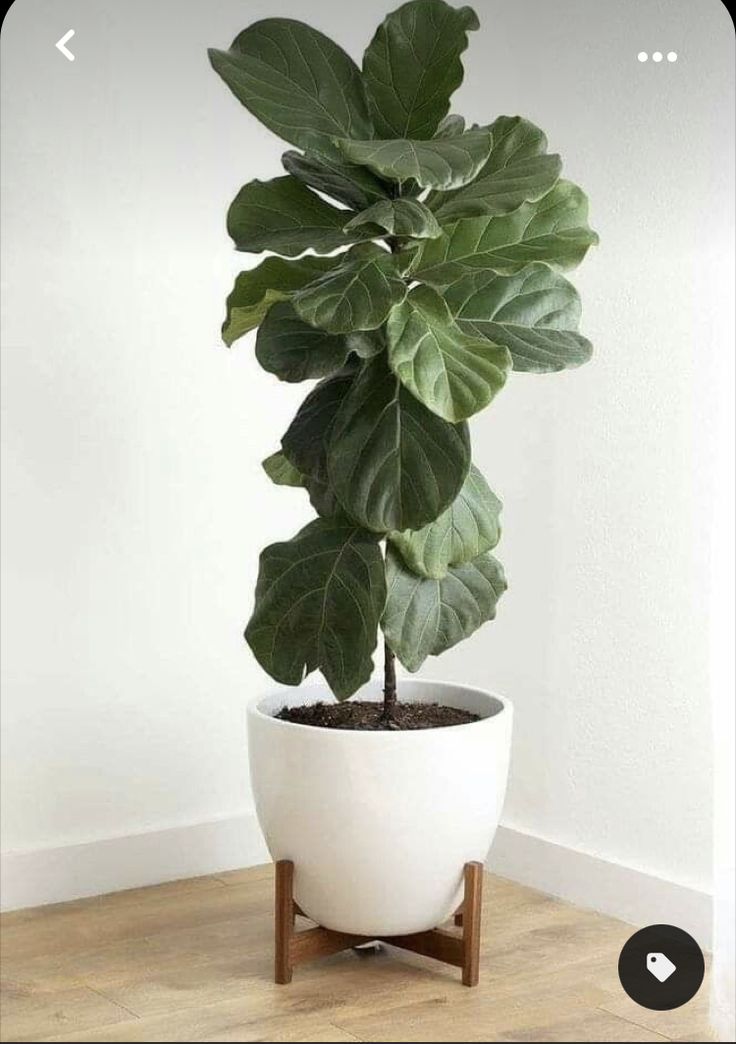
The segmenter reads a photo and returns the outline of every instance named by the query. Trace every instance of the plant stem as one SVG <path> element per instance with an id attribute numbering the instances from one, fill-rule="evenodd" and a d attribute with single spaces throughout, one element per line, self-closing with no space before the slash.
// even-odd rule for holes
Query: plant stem
<path id="1" fill-rule="evenodd" d="M 394 716 L 397 700 L 395 656 L 388 644 L 385 640 L 384 642 L 384 689 L 383 693 L 384 697 L 382 718 L 385 722 L 390 723 L 394 721 Z"/>

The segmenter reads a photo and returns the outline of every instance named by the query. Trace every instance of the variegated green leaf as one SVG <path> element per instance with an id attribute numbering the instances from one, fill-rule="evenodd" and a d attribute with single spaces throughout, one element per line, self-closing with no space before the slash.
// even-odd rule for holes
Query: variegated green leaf
<path id="1" fill-rule="evenodd" d="M 488 158 L 492 142 L 490 131 L 486 129 L 475 129 L 450 138 L 437 138 L 426 141 L 413 139 L 365 140 L 335 139 L 346 159 L 367 167 L 379 175 L 401 184 L 412 181 L 423 188 L 452 189 L 468 184 L 476 177 Z"/>
<path id="2" fill-rule="evenodd" d="M 377 137 L 426 139 L 431 137 L 448 110 L 451 95 L 463 80 L 463 71 L 460 56 L 467 46 L 467 32 L 479 28 L 477 16 L 469 7 L 455 8 L 440 0 L 411 0 L 388 15 L 377 31 L 364 56 L 363 73 L 369 106 Z"/>
<path id="3" fill-rule="evenodd" d="M 438 655 L 472 634 L 485 622 L 494 618 L 498 600 L 507 587 L 502 566 L 492 555 L 486 553 L 460 566 L 451 567 L 442 579 L 429 579 L 415 574 L 406 567 L 399 552 L 389 546 L 386 565 L 387 597 L 382 626 L 387 642 L 404 666 L 410 671 L 415 672 L 429 655 Z"/>
<path id="4" fill-rule="evenodd" d="M 577 331 L 581 313 L 580 298 L 574 286 L 560 274 L 541 263 L 534 263 L 509 276 L 480 271 L 465 275 L 444 289 L 443 295 L 458 324 L 468 335 L 486 337 L 495 344 L 504 345 L 510 352 L 515 370 L 534 372 L 550 372 L 581 365 L 590 359 L 593 345 Z"/>
<path id="5" fill-rule="evenodd" d="M 505 382 L 511 359 L 506 349 L 483 338 L 464 334 L 453 320 L 447 305 L 437 292 L 427 286 L 419 286 L 412 289 L 404 302 L 393 310 L 387 322 L 388 357 L 391 368 L 408 390 L 433 412 L 451 422 L 463 421 L 489 404 Z"/>
<path id="6" fill-rule="evenodd" d="M 393 255 L 375 244 L 367 243 L 353 248 L 338 259 L 339 263 L 321 278 L 317 279 L 294 296 L 293 303 L 298 315 L 305 321 L 335 334 L 374 329 L 382 325 L 393 307 L 405 297 L 407 290 Z"/>
<path id="7" fill-rule="evenodd" d="M 500 501 L 490 489 L 479 470 L 473 464 L 461 490 L 449 508 L 433 522 L 416 531 L 407 530 L 403 532 L 390 534 L 389 540 L 399 549 L 405 562 L 414 573 L 438 580 L 445 576 L 450 567 L 462 565 L 496 546 L 500 538 L 500 526 L 499 517 L 502 506 Z"/>

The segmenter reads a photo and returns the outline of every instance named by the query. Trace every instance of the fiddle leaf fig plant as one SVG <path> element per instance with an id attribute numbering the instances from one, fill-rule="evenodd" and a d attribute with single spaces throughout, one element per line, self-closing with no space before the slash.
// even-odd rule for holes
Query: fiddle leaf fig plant
<path id="1" fill-rule="evenodd" d="M 320 670 L 338 701 L 348 698 L 371 677 L 378 632 L 383 630 L 385 649 L 384 719 L 391 721 L 396 701 L 395 656 L 412 672 L 492 619 L 506 583 L 502 566 L 491 553 L 499 539 L 501 503 L 472 461 L 468 420 L 491 404 L 514 372 L 548 373 L 584 364 L 591 356 L 591 343 L 579 333 L 580 296 L 562 272 L 577 266 L 598 238 L 588 225 L 586 197 L 579 187 L 561 178 L 561 162 L 538 127 L 520 116 L 499 116 L 489 124 L 469 126 L 449 109 L 451 96 L 464 78 L 461 57 L 479 23 L 474 11 L 437 0 L 410 0 L 382 21 L 359 66 L 335 42 L 302 22 L 270 17 L 243 30 L 228 49 L 209 51 L 212 66 L 248 112 L 293 146 L 281 157 L 286 174 L 242 186 L 228 210 L 227 229 L 238 251 L 271 255 L 239 274 L 228 298 L 222 337 L 228 346 L 257 327 L 256 358 L 265 370 L 284 382 L 315 381 L 277 449 L 262 464 L 272 481 L 307 494 L 318 517 L 289 540 L 270 545 L 262 552 L 253 613 L 245 637 L 262 667 L 278 681 L 296 686 L 311 671 Z"/>

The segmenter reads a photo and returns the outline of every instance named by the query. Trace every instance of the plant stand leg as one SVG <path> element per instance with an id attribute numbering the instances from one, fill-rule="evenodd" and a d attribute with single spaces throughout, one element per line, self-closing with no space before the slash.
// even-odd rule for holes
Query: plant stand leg
<path id="1" fill-rule="evenodd" d="M 462 977 L 463 985 L 471 987 L 477 985 L 479 980 L 480 939 L 481 921 L 483 868 L 480 862 L 470 862 L 465 864 L 464 873 L 464 898 L 462 914 L 463 942 L 464 957 Z"/>
<path id="2" fill-rule="evenodd" d="M 295 911 L 293 899 L 293 863 L 289 860 L 280 860 L 276 862 L 275 889 L 275 982 L 279 984 L 291 983 L 293 971 L 291 959 L 291 940 L 294 930 Z"/>
<path id="3" fill-rule="evenodd" d="M 462 926 L 462 934 L 452 933 L 439 928 L 402 936 L 373 937 L 340 932 L 319 926 L 299 932 L 295 931 L 295 915 L 305 916 L 293 899 L 294 864 L 289 860 L 279 860 L 276 864 L 275 909 L 275 982 L 282 984 L 291 983 L 294 965 L 351 948 L 364 947 L 368 944 L 379 950 L 382 942 L 459 967 L 462 971 L 462 983 L 467 986 L 476 986 L 479 979 L 480 928 L 483 866 L 478 862 L 466 863 L 464 869 L 464 897 L 462 907 L 454 914 L 455 924 Z"/>
<path id="4" fill-rule="evenodd" d="M 295 931 L 295 915 L 306 916 L 293 899 L 294 863 L 290 860 L 278 860 L 275 867 L 275 983 L 288 985 L 292 980 L 294 965 L 373 941 L 370 937 L 339 932 L 321 927 L 316 927 L 299 932 Z"/>

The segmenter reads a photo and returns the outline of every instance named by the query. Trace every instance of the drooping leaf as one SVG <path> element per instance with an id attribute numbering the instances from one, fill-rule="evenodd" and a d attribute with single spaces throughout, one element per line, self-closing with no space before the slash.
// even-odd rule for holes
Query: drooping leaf
<path id="1" fill-rule="evenodd" d="M 385 321 L 391 309 L 405 297 L 407 288 L 400 275 L 393 255 L 375 244 L 367 243 L 355 247 L 340 257 L 336 266 L 294 296 L 293 302 L 296 311 L 303 320 L 336 334 L 377 328 Z"/>
<path id="2" fill-rule="evenodd" d="M 511 274 L 534 261 L 542 261 L 556 268 L 565 269 L 575 267 L 599 238 L 587 224 L 588 203 L 583 191 L 570 182 L 562 180 L 540 200 L 523 204 L 507 216 L 464 218 L 446 226 L 443 235 L 438 239 L 424 242 L 415 273 L 419 278 L 435 286 L 447 286 L 469 272 L 480 270 Z"/>
<path id="3" fill-rule="evenodd" d="M 354 210 L 360 211 L 387 196 L 391 188 L 367 169 L 354 165 L 308 154 L 304 155 L 294 151 L 288 151 L 282 155 L 282 164 L 287 171 L 305 185 L 330 196 Z"/>
<path id="4" fill-rule="evenodd" d="M 436 138 L 452 138 L 462 134 L 465 130 L 465 120 L 461 115 L 455 114 L 447 114 L 440 122 L 433 136 Z"/>
<path id="5" fill-rule="evenodd" d="M 480 27 L 477 17 L 470 7 L 454 8 L 440 0 L 411 0 L 387 16 L 364 54 L 363 73 L 370 111 L 378 137 L 429 139 L 448 110 L 451 95 L 463 80 L 463 71 L 460 56 L 467 47 L 467 33 Z"/>
<path id="6" fill-rule="evenodd" d="M 323 255 L 354 242 L 355 238 L 343 232 L 346 216 L 345 211 L 332 206 L 290 175 L 265 181 L 255 180 L 245 185 L 239 192 L 228 210 L 227 229 L 237 250 L 258 253 L 268 250 L 293 258 L 309 249 Z"/>
<path id="7" fill-rule="evenodd" d="M 450 567 L 462 565 L 496 546 L 500 538 L 500 526 L 499 517 L 502 506 L 500 501 L 490 489 L 480 471 L 473 464 L 460 492 L 448 509 L 433 522 L 419 530 L 389 534 L 389 539 L 400 552 L 404 561 L 413 572 L 429 578 L 442 579 Z"/>
<path id="8" fill-rule="evenodd" d="M 450 220 L 465 217 L 507 214 L 527 201 L 536 201 L 546 194 L 558 180 L 562 165 L 559 155 L 546 155 L 547 142 L 544 133 L 532 123 L 519 117 L 501 116 L 490 126 L 494 143 L 489 157 L 478 176 L 471 184 L 452 192 L 435 193 L 426 201 L 444 225 Z"/>
<path id="9" fill-rule="evenodd" d="M 330 518 L 342 513 L 342 508 L 335 496 L 327 469 L 327 449 L 336 414 L 355 378 L 357 369 L 349 364 L 340 371 L 323 380 L 311 391 L 302 404 L 282 440 L 282 446 L 285 456 L 300 473 L 314 509 L 323 517 Z"/>
<path id="10" fill-rule="evenodd" d="M 502 566 L 491 554 L 485 553 L 462 565 L 451 567 L 442 579 L 430 579 L 416 575 L 408 569 L 396 549 L 388 548 L 386 569 L 388 592 L 382 627 L 389 645 L 404 666 L 410 671 L 415 672 L 429 655 L 438 655 L 472 634 L 485 622 L 494 618 L 498 600 L 507 587 Z"/>
<path id="11" fill-rule="evenodd" d="M 452 425 L 436 416 L 407 391 L 388 367 L 383 353 L 366 363 L 345 397 L 334 421 L 328 449 L 328 473 L 335 493 L 348 514 L 367 528 L 379 532 L 418 528 L 435 519 L 452 502 L 462 486 L 470 466 L 470 448 L 467 424 Z"/>
<path id="12" fill-rule="evenodd" d="M 255 23 L 239 34 L 228 51 L 212 49 L 208 52 L 212 66 L 243 105 L 266 126 L 284 139 L 300 147 L 339 160 L 332 137 L 368 138 L 372 132 L 360 71 L 350 57 L 333 41 L 308 25 L 292 19 L 270 18 Z"/>
<path id="13" fill-rule="evenodd" d="M 420 239 L 435 238 L 442 234 L 442 230 L 437 220 L 428 207 L 418 200 L 406 198 L 400 198 L 393 200 L 381 200 L 352 218 L 344 227 L 346 234 L 366 228 L 370 230 L 377 226 L 390 235 Z"/>
<path id="14" fill-rule="evenodd" d="M 256 355 L 261 367 L 287 382 L 296 382 L 328 376 L 341 368 L 351 350 L 347 337 L 328 333 L 303 321 L 295 312 L 290 302 L 283 301 L 274 305 L 267 314 L 259 329 L 256 342 Z"/>
<path id="15" fill-rule="evenodd" d="M 561 275 L 542 263 L 534 263 L 509 276 L 498 275 L 492 272 L 471 272 L 445 288 L 443 295 L 459 326 L 469 335 L 485 337 L 496 344 L 503 345 L 510 351 L 514 370 L 543 373 L 578 366 L 588 361 L 592 353 L 592 344 L 577 332 L 581 313 L 580 298 L 574 286 Z"/>
<path id="16" fill-rule="evenodd" d="M 254 611 L 246 629 L 245 637 L 259 663 L 276 681 L 297 686 L 309 672 L 320 668 L 336 698 L 346 699 L 371 677 L 379 620 L 385 604 L 386 594 L 384 564 L 376 539 L 364 530 L 342 521 L 318 519 L 307 526 L 291 540 L 270 545 L 261 553 Z"/>
<path id="17" fill-rule="evenodd" d="M 304 478 L 281 451 L 276 451 L 261 462 L 264 470 L 274 484 L 295 487 L 304 487 Z"/>
<path id="18" fill-rule="evenodd" d="M 327 481 L 326 460 L 327 446 L 337 412 L 355 379 L 356 371 L 347 367 L 337 373 L 319 382 L 306 397 L 282 439 L 282 448 L 288 460 L 307 479 Z"/>
<path id="19" fill-rule="evenodd" d="M 225 321 L 222 327 L 222 336 L 226 345 L 230 346 L 239 338 L 260 324 L 274 303 L 289 298 L 295 291 L 314 280 L 317 276 L 327 272 L 336 264 L 337 259 L 306 256 L 297 260 L 286 260 L 276 257 L 268 257 L 255 268 L 240 273 L 237 277 L 233 289 L 227 299 Z"/>
<path id="20" fill-rule="evenodd" d="M 430 287 L 420 285 L 411 290 L 405 301 L 391 312 L 387 325 L 388 357 L 391 368 L 407 389 L 434 413 L 451 422 L 463 421 L 489 404 L 504 384 L 512 362 L 507 349 L 484 338 L 465 334 L 455 323 L 443 298 Z"/>
<path id="21" fill-rule="evenodd" d="M 346 159 L 367 167 L 379 175 L 401 184 L 412 180 L 422 188 L 447 189 L 458 188 L 472 181 L 483 167 L 491 151 L 492 139 L 489 129 L 478 128 L 450 138 L 437 138 L 426 141 L 413 139 L 365 140 L 337 139 L 337 143 Z"/>

